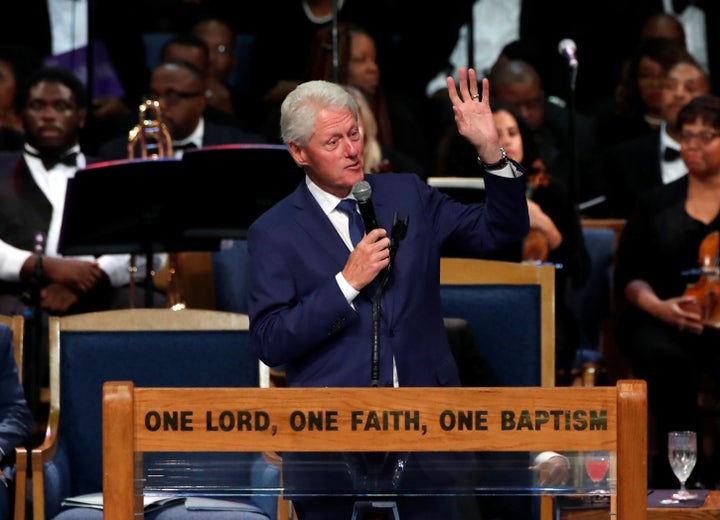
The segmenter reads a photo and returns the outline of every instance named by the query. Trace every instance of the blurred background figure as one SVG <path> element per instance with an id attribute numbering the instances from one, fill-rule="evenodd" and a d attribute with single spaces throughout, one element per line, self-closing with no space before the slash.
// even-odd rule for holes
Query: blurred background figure
<path id="1" fill-rule="evenodd" d="M 24 140 L 22 123 L 20 114 L 22 109 L 22 104 L 20 100 L 20 91 L 30 72 L 40 64 L 34 60 L 31 54 L 25 48 L 8 45 L 0 45 L 0 150 L 22 150 Z"/>
<path id="2" fill-rule="evenodd" d="M 359 110 L 361 130 L 363 134 L 364 144 L 363 158 L 365 171 L 372 173 L 416 173 L 422 177 L 422 169 L 419 164 L 410 157 L 394 148 L 381 144 L 377 138 L 377 122 L 364 94 L 356 87 L 345 85 L 344 87 L 353 97 L 358 104 Z"/>
<path id="3" fill-rule="evenodd" d="M 235 33 L 229 24 L 222 20 L 214 17 L 209 17 L 197 21 L 190 30 L 190 34 L 194 35 L 205 42 L 209 52 L 207 73 L 208 77 L 208 87 L 211 94 L 208 102 L 235 115 L 236 105 L 233 94 L 233 89 L 230 83 L 230 76 L 236 66 L 235 47 Z"/>
<path id="4" fill-rule="evenodd" d="M 653 37 L 640 42 L 637 47 L 624 62 L 620 78 L 615 90 L 614 97 L 598 104 L 594 109 L 593 114 L 597 122 L 599 145 L 603 150 L 615 143 L 638 136 L 659 128 L 663 122 L 662 105 L 662 94 L 664 82 L 669 67 L 687 53 L 684 43 L 666 38 Z"/>
<path id="5" fill-rule="evenodd" d="M 228 87 L 210 76 L 210 51 L 204 40 L 190 33 L 180 33 L 167 40 L 160 50 L 160 63 L 182 60 L 195 66 L 204 75 L 207 102 L 204 112 L 205 117 L 219 123 L 232 125 L 244 128 L 243 124 L 235 115 Z"/>
<path id="6" fill-rule="evenodd" d="M 677 117 L 681 108 L 693 98 L 710 92 L 710 84 L 704 71 L 688 52 L 680 55 L 677 62 L 670 66 L 662 84 L 661 105 L 661 115 L 662 123 L 658 129 L 631 139 L 622 141 L 608 148 L 603 156 L 603 167 L 607 185 L 608 205 L 611 216 L 618 218 L 627 218 L 631 211 L 640 193 L 650 188 L 669 183 L 686 174 L 686 167 L 679 152 L 680 148 L 680 130 L 677 124 Z"/>
<path id="7" fill-rule="evenodd" d="M 567 187 L 572 201 L 579 205 L 581 215 L 602 216 L 604 210 L 605 184 L 601 174 L 600 155 L 595 124 L 591 118 L 579 113 L 575 114 L 575 135 L 570 132 L 570 116 L 568 108 L 552 101 L 546 95 L 539 75 L 533 66 L 523 60 L 513 59 L 502 59 L 495 64 L 490 77 L 491 92 L 495 102 L 512 107 L 523 118 L 530 128 L 541 158 L 547 169 Z M 573 140 L 576 146 L 574 160 L 572 150 Z"/>
<path id="8" fill-rule="evenodd" d="M 701 245 L 709 234 L 720 231 L 720 98 L 710 95 L 698 95 L 683 107 L 677 117 L 678 137 L 687 173 L 676 180 L 641 193 L 621 234 L 616 256 L 615 289 L 618 297 L 624 302 L 616 331 L 617 342 L 629 360 L 635 377 L 647 380 L 649 409 L 655 420 L 654 440 L 657 447 L 650 464 L 649 488 L 677 488 L 678 483 L 667 462 L 667 432 L 675 430 L 704 431 L 697 397 L 705 373 L 709 376 L 717 393 L 718 387 L 720 330 L 717 325 L 720 320 L 704 323 L 696 298 L 686 294 L 689 285 L 697 282 L 701 258 L 707 254 L 713 259 L 707 263 L 717 269 L 718 243 L 705 254 Z M 709 489 L 716 488 L 719 464 L 708 459 L 702 442 L 698 442 L 698 461 L 688 483 L 690 488 L 698 483 Z M 715 428 L 714 447 L 717 458 L 718 432 Z"/>

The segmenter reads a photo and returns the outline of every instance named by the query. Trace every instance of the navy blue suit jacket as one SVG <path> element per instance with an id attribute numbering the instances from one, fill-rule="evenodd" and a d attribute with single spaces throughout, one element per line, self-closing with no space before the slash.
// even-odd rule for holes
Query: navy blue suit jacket
<path id="1" fill-rule="evenodd" d="M 335 279 L 347 261 L 349 250 L 302 181 L 296 190 L 257 219 L 249 229 L 249 311 L 253 347 L 264 362 L 271 366 L 285 365 L 288 385 L 294 387 L 369 386 L 371 382 L 371 355 L 373 334 L 372 303 L 377 281 L 366 287 L 354 301 L 355 310 L 348 304 Z M 439 258 L 449 250 L 455 255 L 482 257 L 525 236 L 529 228 L 524 177 L 509 179 L 489 174 L 485 176 L 487 195 L 485 204 L 462 205 L 426 184 L 415 174 L 365 174 L 372 188 L 372 198 L 379 225 L 390 231 L 394 213 L 409 220 L 407 236 L 400 242 L 389 283 L 381 300 L 380 367 L 380 386 L 393 386 L 393 356 L 401 386 L 460 386 L 458 371 L 449 346 L 441 306 L 439 284 Z"/>

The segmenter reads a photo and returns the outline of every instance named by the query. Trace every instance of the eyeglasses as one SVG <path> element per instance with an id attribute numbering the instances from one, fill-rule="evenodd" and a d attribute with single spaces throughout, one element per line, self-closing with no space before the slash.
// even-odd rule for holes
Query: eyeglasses
<path id="1" fill-rule="evenodd" d="M 708 131 L 703 131 L 698 133 L 682 132 L 680 136 L 680 142 L 685 143 L 690 143 L 693 139 L 697 139 L 699 143 L 703 144 L 707 144 L 719 137 L 720 137 L 720 133 L 716 132 Z"/>
<path id="2" fill-rule="evenodd" d="M 170 89 L 162 93 L 153 91 L 149 91 L 148 98 L 154 101 L 159 101 L 162 97 L 167 105 L 172 105 L 178 104 L 181 100 L 204 96 L 205 96 L 205 92 L 183 92 L 172 89 Z"/>

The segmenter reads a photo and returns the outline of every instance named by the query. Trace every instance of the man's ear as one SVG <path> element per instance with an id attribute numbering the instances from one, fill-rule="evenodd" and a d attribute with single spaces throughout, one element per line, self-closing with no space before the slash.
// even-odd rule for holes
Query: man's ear
<path id="1" fill-rule="evenodd" d="M 307 165 L 308 163 L 304 149 L 299 146 L 294 142 L 288 142 L 288 148 L 290 152 L 292 157 L 298 166 L 303 167 Z"/>

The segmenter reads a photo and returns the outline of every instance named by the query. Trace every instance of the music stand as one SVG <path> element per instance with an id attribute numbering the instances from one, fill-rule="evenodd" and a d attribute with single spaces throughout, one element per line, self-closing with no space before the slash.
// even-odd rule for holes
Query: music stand
<path id="1" fill-rule="evenodd" d="M 285 145 L 265 144 L 228 144 L 186 150 L 183 156 L 184 173 L 193 179 L 193 188 L 188 193 L 187 205 L 195 205 L 195 211 L 187 215 L 186 234 L 190 238 L 216 237 L 242 239 L 246 238 L 249 226 L 265 211 L 294 190 L 304 177 L 303 171 L 295 163 Z"/>

